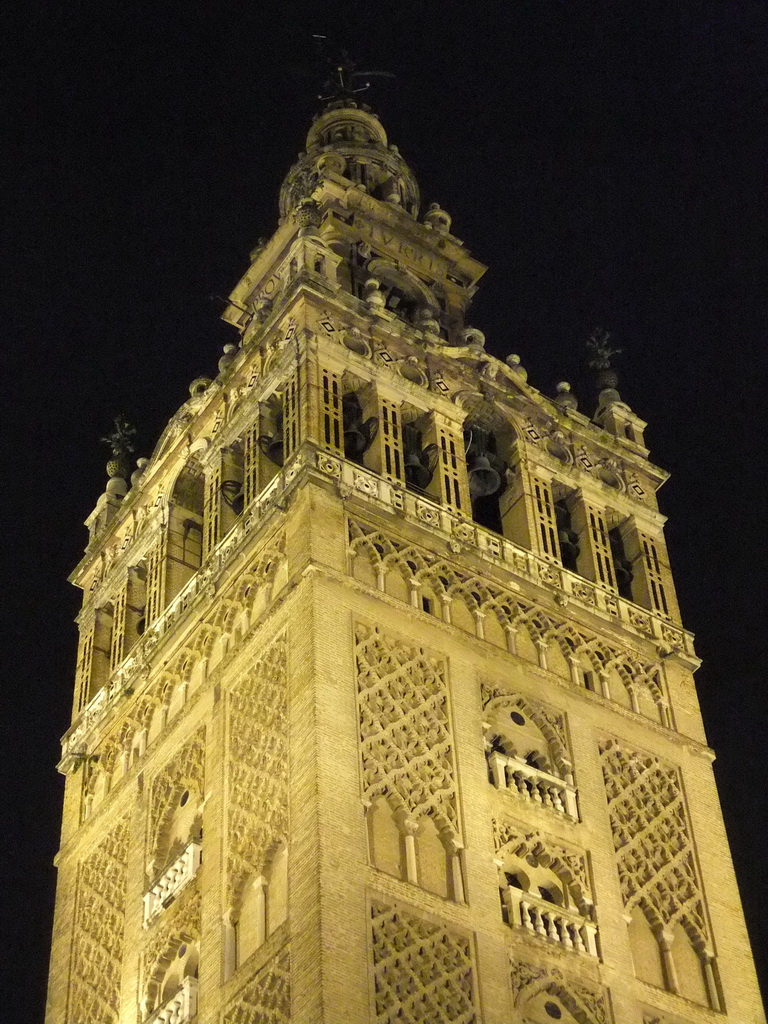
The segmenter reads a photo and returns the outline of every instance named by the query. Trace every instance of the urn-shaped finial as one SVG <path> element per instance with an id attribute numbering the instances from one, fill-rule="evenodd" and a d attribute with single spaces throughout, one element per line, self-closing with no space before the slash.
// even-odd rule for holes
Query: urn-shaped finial
<path id="1" fill-rule="evenodd" d="M 570 383 L 561 380 L 556 386 L 557 395 L 554 400 L 559 407 L 565 410 L 571 409 L 575 411 L 578 407 L 578 399 L 572 392 Z"/>
<path id="2" fill-rule="evenodd" d="M 441 234 L 446 234 L 450 232 L 452 217 L 436 203 L 431 203 L 428 210 L 424 215 L 423 220 L 425 224 L 433 230 Z"/>

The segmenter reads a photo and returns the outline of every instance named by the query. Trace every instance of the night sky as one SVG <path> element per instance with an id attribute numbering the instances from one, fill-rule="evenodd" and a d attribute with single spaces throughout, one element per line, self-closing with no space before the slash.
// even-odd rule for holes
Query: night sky
<path id="1" fill-rule="evenodd" d="M 570 380 L 586 413 L 595 407 L 583 344 L 596 325 L 608 327 L 622 350 L 620 392 L 649 424 L 650 457 L 673 473 L 660 496 L 685 626 L 697 634 L 699 693 L 747 916 L 763 975 L 768 974 L 768 916 L 760 910 L 767 882 L 766 764 L 765 469 L 757 460 L 757 425 L 765 402 L 765 299 L 768 4 L 761 2 L 585 3 L 578 0 L 507 1 L 504 15 L 484 15 L 478 5 L 324 3 L 42 4 L 32 1 L 4 16 L 11 104 L 3 193 L 11 201 L 5 260 L 5 527 L 11 581 L 4 604 L 6 764 L 13 778 L 9 868 L 3 874 L 15 916 L 2 941 L 22 967 L 2 1018 L 12 1024 L 42 1021 L 63 779 L 54 770 L 71 705 L 79 595 L 66 579 L 85 547 L 84 521 L 104 487 L 107 450 L 98 442 L 119 412 L 137 425 L 145 456 L 197 375 L 215 376 L 221 346 L 238 338 L 219 318 L 222 302 L 246 268 L 249 249 L 276 228 L 278 185 L 303 144 L 319 86 L 302 73 L 312 61 L 311 33 L 330 33 L 367 65 L 396 73 L 367 96 L 421 183 L 423 203 L 437 201 L 453 215 L 453 232 L 489 267 L 470 318 L 496 356 L 518 352 L 533 384 L 551 395 L 558 380 Z"/>

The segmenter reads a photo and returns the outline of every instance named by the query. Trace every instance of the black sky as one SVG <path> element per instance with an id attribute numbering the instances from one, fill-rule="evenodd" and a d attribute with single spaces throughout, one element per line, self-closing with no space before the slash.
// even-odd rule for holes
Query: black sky
<path id="1" fill-rule="evenodd" d="M 768 6 L 762 2 L 606 3 L 554 0 L 486 5 L 281 3 L 94 4 L 26 4 L 5 15 L 10 114 L 3 192 L 10 200 L 5 259 L 5 529 L 9 585 L 4 606 L 6 763 L 12 775 L 8 870 L 13 916 L 4 941 L 24 967 L 3 1009 L 12 1024 L 42 1021 L 62 784 L 54 768 L 71 703 L 78 595 L 65 579 L 83 552 L 83 522 L 104 485 L 106 451 L 97 443 L 118 411 L 137 423 L 145 455 L 196 376 L 214 373 L 222 344 L 237 339 L 217 315 L 258 237 L 275 230 L 279 181 L 303 145 L 318 87 L 299 73 L 311 55 L 311 32 L 329 32 L 371 66 L 395 72 L 398 78 L 371 91 L 370 101 L 419 178 L 425 203 L 436 200 L 453 215 L 453 231 L 489 266 L 471 318 L 496 356 L 519 352 L 533 384 L 551 395 L 558 380 L 570 380 L 589 413 L 593 397 L 582 364 L 583 343 L 596 324 L 608 326 L 623 349 L 621 392 L 650 424 L 647 434 L 654 459 L 673 473 L 660 495 L 684 619 L 706 663 L 696 677 L 740 885 L 762 972 L 768 971 L 768 927 L 760 906 L 768 882 L 766 769 L 765 470 L 757 435 L 765 398 L 766 189 Z"/>

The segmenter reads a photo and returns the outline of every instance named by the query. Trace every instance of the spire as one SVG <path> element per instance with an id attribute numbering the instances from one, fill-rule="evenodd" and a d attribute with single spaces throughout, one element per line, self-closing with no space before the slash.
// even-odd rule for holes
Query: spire
<path id="1" fill-rule="evenodd" d="M 335 173 L 353 181 L 357 186 L 378 198 L 399 206 L 413 217 L 418 217 L 420 197 L 416 179 L 394 145 L 390 145 L 378 117 L 359 97 L 370 87 L 370 77 L 395 77 L 387 71 L 361 71 L 344 49 L 334 58 L 327 53 L 324 36 L 315 36 L 323 71 L 320 99 L 325 103 L 323 110 L 315 117 L 307 135 L 306 148 L 286 176 L 280 194 L 280 217 L 287 217 L 302 200 L 310 197 L 322 176 Z"/>

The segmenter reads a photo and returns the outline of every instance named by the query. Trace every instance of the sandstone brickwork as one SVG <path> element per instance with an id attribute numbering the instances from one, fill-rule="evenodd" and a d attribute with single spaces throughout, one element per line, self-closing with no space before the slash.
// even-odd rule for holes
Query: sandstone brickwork
<path id="1" fill-rule="evenodd" d="M 216 379 L 197 378 L 148 459 L 132 473 L 117 460 L 89 521 L 89 544 L 72 580 L 83 590 L 72 724 L 62 741 L 66 789 L 46 1024 L 597 1024 L 765 1024 L 693 682 L 698 658 L 680 620 L 655 493 L 667 475 L 649 461 L 641 421 L 608 380 L 591 419 L 564 384 L 549 398 L 529 385 L 519 357 L 493 358 L 466 313 L 484 268 L 451 232 L 451 217 L 434 204 L 420 217 L 418 183 L 373 113 L 343 96 L 322 111 L 281 191 L 279 227 L 255 252 L 223 315 L 240 335 L 222 354 Z"/>

